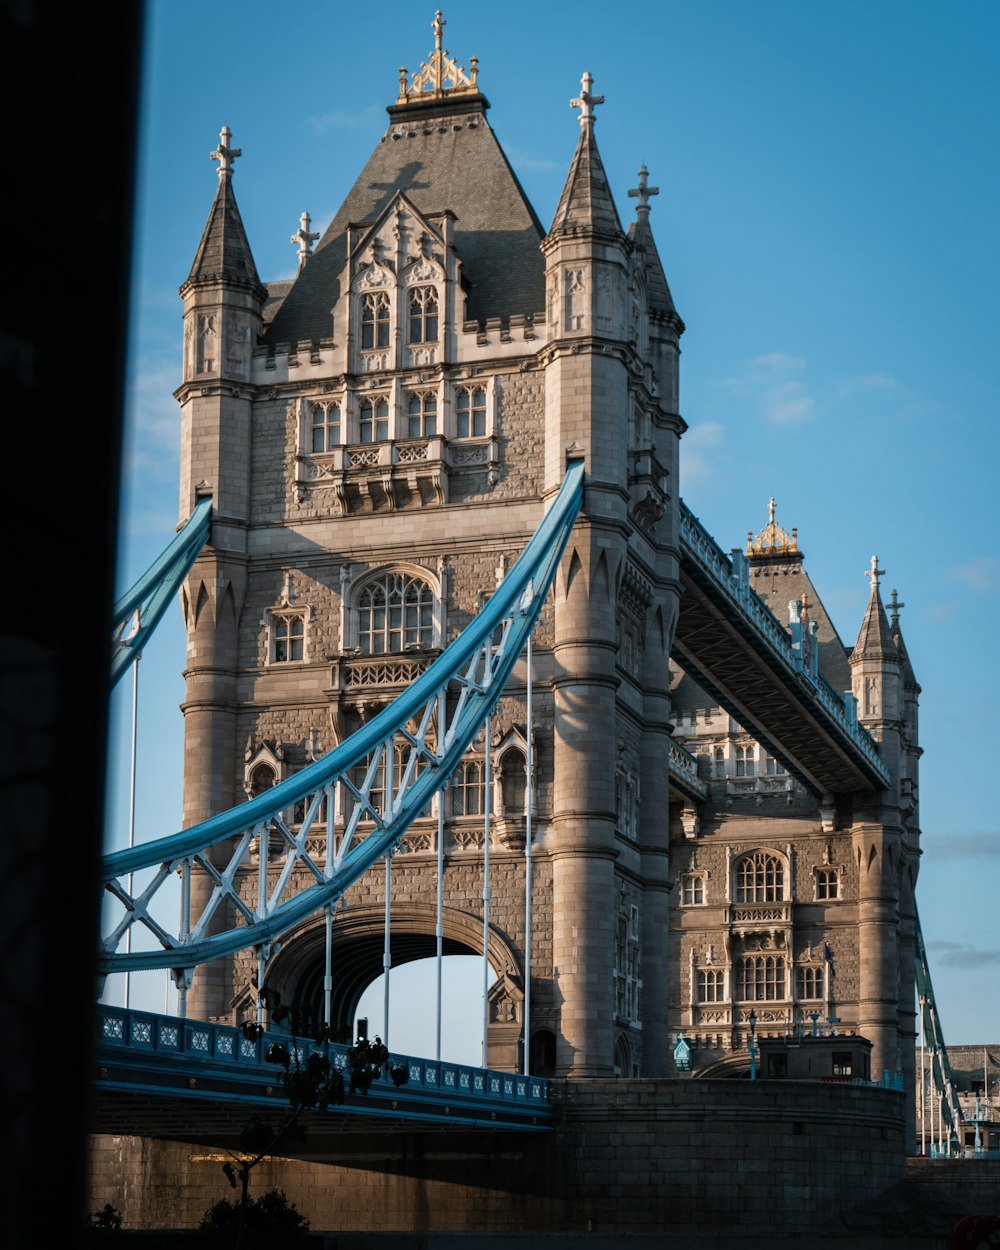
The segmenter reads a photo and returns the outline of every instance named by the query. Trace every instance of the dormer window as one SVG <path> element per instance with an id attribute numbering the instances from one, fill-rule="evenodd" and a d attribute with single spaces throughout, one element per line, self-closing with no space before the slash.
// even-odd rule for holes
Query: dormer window
<path id="1" fill-rule="evenodd" d="M 359 437 L 361 443 L 370 443 L 386 441 L 389 436 L 389 407 L 387 399 L 377 397 L 372 399 L 365 399 L 361 402 L 359 410 Z"/>
<path id="2" fill-rule="evenodd" d="M 409 343 L 414 344 L 437 341 L 438 337 L 438 302 L 436 289 L 432 287 L 418 287 L 411 290 L 409 298 Z"/>
<path id="3" fill-rule="evenodd" d="M 390 339 L 390 302 L 386 291 L 370 292 L 364 296 L 362 306 L 362 347 L 367 349 L 388 347 Z"/>
<path id="4" fill-rule="evenodd" d="M 411 393 L 407 403 L 407 438 L 424 438 L 434 436 L 437 432 L 437 396 L 433 391 L 423 393 Z"/>
<path id="5" fill-rule="evenodd" d="M 328 405 L 318 404 L 313 405 L 311 411 L 311 434 L 310 445 L 312 453 L 322 453 L 330 451 L 341 443 L 341 412 L 339 404 L 333 403 Z"/>
<path id="6" fill-rule="evenodd" d="M 486 435 L 487 408 L 486 390 L 482 387 L 466 387 L 459 390 L 456 405 L 456 433 L 458 438 L 481 437 Z"/>

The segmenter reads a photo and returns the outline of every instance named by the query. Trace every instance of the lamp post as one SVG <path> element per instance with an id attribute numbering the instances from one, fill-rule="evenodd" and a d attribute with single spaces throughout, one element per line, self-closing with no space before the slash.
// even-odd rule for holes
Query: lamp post
<path id="1" fill-rule="evenodd" d="M 757 1019 L 752 1007 L 748 1019 L 750 1027 L 750 1039 L 748 1045 L 748 1049 L 751 1061 L 750 1080 L 756 1080 L 756 1060 L 757 1056 L 756 1035 L 756 1027 Z"/>

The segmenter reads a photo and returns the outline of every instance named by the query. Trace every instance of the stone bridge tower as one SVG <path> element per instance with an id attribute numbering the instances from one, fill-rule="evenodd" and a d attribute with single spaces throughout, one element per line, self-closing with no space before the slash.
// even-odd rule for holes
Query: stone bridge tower
<path id="1" fill-rule="evenodd" d="M 572 453 L 586 460 L 585 505 L 536 639 L 531 744 L 522 665 L 489 724 L 491 792 L 485 790 L 487 743 L 481 739 L 395 854 L 391 874 L 392 965 L 434 954 L 438 827 L 443 829 L 444 953 L 482 949 L 484 837 L 490 838 L 489 1063 L 514 1067 L 527 1043 L 536 1070 L 583 1075 L 654 1075 L 666 1071 L 670 650 L 678 603 L 678 318 L 651 231 L 648 171 L 640 169 L 634 222 L 623 229 L 595 141 L 593 84 L 588 73 L 575 100 L 581 132 L 554 220 L 546 234 L 489 125 L 475 57 L 467 71 L 446 51 L 440 13 L 434 21 L 435 51 L 414 75 L 402 70 L 387 129 L 318 243 L 302 213 L 296 279 L 261 286 L 232 192 L 232 137 L 223 131 L 219 190 L 183 295 L 185 308 L 182 519 L 202 491 L 215 497 L 214 545 L 193 570 L 184 591 L 188 636 L 184 818 L 191 823 L 276 783 L 338 743 L 399 693 L 474 616 L 536 527 Z M 348 1025 L 362 990 L 381 972 L 386 869 L 358 882 L 335 917 L 316 917 L 270 953 L 265 985 L 321 1009 L 326 935 L 334 945 L 333 1018 Z M 252 954 L 198 972 L 187 1006 L 201 1017 L 237 1018 L 256 1009 L 258 966 Z M 533 792 L 533 941 L 525 951 L 526 793 Z M 530 960 L 532 1037 L 523 1038 L 526 961 Z M 251 903 L 258 884 L 252 873 L 240 885 Z M 525 766 L 534 756 L 534 787 L 526 786 Z"/>

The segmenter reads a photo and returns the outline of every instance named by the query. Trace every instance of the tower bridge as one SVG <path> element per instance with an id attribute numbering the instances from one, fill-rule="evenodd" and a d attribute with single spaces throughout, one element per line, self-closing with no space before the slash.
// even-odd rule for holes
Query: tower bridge
<path id="1" fill-rule="evenodd" d="M 307 1004 L 314 1020 L 350 1029 L 362 990 L 379 973 L 426 954 L 477 950 L 493 973 L 479 1003 L 488 1068 L 547 1094 L 530 1113 L 553 1127 L 492 1177 L 539 1227 L 583 1227 L 596 1210 L 623 1229 L 686 1207 L 681 1191 L 709 1133 L 722 1158 L 738 1158 L 761 1131 L 799 1188 L 767 1206 L 768 1223 L 800 1220 L 806 1205 L 874 1196 L 901 1176 L 911 1119 L 916 1021 L 919 693 L 894 602 L 889 619 L 872 559 L 868 601 L 854 645 L 844 644 L 772 499 L 767 525 L 728 556 L 681 500 L 679 361 L 683 327 L 653 233 L 647 168 L 639 169 L 633 220 L 623 227 L 598 148 L 593 78 L 572 98 L 579 132 L 553 222 L 543 228 L 492 132 L 480 80 L 447 54 L 437 14 L 434 57 L 413 76 L 403 70 L 386 132 L 319 241 L 302 214 L 294 281 L 261 282 L 233 191 L 235 162 L 256 178 L 264 154 L 240 151 L 227 128 L 219 136 L 216 193 L 182 293 L 183 312 L 181 533 L 162 562 L 122 600 L 115 673 L 121 672 L 178 586 L 187 635 L 183 825 L 171 838 L 108 856 L 102 972 L 170 968 L 188 1021 L 208 1032 L 269 1023 L 264 991 Z M 801 1041 L 815 1026 L 872 1044 L 871 1082 L 785 1091 L 781 1082 L 696 1079 L 754 1071 L 759 1040 Z M 448 1168 L 420 1173 L 428 1145 L 385 1147 L 368 1200 L 400 1212 L 414 1195 L 398 1177 L 448 1187 Z M 181 915 L 165 915 L 159 897 L 180 877 Z M 627 1176 L 643 1174 L 652 1206 L 639 1212 Z M 720 1186 L 712 1199 L 733 1214 L 739 1188 Z M 165 1146 L 160 1168 L 191 1165 Z M 536 1169 L 555 1179 L 548 1207 Z M 470 1161 L 461 1184 L 487 1184 Z M 587 1187 L 615 1178 L 599 1201 Z"/>

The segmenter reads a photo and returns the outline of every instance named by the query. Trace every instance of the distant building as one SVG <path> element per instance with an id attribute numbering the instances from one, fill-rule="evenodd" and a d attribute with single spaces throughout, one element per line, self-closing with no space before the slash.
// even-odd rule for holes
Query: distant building
<path id="1" fill-rule="evenodd" d="M 947 1046 L 946 1052 L 964 1122 L 959 1145 L 966 1153 L 980 1151 L 1000 1152 L 1000 1044 L 989 1045 Z M 934 1085 L 931 1056 L 918 1049 L 917 1057 L 916 1108 L 917 1137 L 920 1153 L 948 1152 L 948 1133 Z"/>

